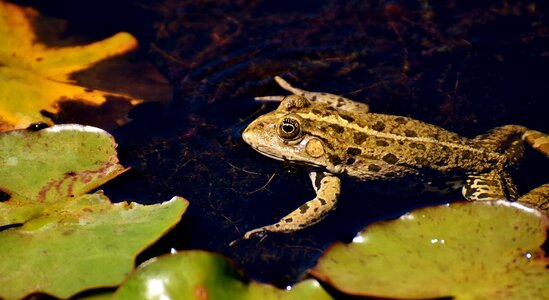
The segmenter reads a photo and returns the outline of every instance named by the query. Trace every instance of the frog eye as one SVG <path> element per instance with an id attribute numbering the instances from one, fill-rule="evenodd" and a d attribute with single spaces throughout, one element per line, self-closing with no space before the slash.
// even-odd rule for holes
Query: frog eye
<path id="1" fill-rule="evenodd" d="M 301 128 L 299 123 L 296 119 L 288 117 L 284 118 L 283 118 L 278 127 L 278 135 L 285 139 L 293 139 L 297 138 L 300 134 L 301 132 Z"/>

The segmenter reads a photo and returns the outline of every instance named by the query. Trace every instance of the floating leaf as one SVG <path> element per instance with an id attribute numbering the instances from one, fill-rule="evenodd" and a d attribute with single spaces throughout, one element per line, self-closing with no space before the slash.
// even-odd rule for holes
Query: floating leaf
<path id="1" fill-rule="evenodd" d="M 228 263 L 226 259 L 218 255 L 201 251 L 185 251 L 172 255 L 164 256 L 152 262 L 147 263 L 134 274 L 129 279 L 115 294 L 114 299 L 195 299 L 199 300 L 206 299 L 212 300 L 221 299 L 266 299 L 332 299 L 315 280 L 306 280 L 293 286 L 290 290 L 282 290 L 266 284 L 250 281 L 244 277 Z"/>
<path id="2" fill-rule="evenodd" d="M 81 101 L 88 104 L 97 105 L 104 103 L 109 97 L 125 99 L 133 104 L 138 103 L 142 100 L 126 95 L 91 89 L 77 85 L 71 78 L 71 74 L 88 68 L 100 61 L 110 57 L 126 53 L 137 48 L 137 41 L 133 36 L 127 33 L 119 33 L 109 38 L 89 45 L 65 47 L 49 47 L 37 41 L 37 37 L 31 21 L 37 17 L 38 13 L 30 8 L 23 8 L 0 0 L 0 130 L 16 128 L 23 128 L 34 122 L 51 122 L 41 114 L 42 109 L 54 114 L 59 110 L 59 101 Z"/>
<path id="3" fill-rule="evenodd" d="M 114 139 L 107 132 L 90 126 L 70 125 L 59 125 L 37 131 L 22 130 L 0 133 L 0 190 L 11 196 L 10 200 L 0 203 L 0 226 L 22 223 L 41 214 L 43 210 L 55 203 L 81 195 L 97 187 L 122 173 L 126 170 L 119 164 L 116 154 Z"/>
<path id="4" fill-rule="evenodd" d="M 46 293 L 59 297 L 66 298 L 84 289 L 118 285 L 133 268 L 135 256 L 165 233 L 179 221 L 188 204 L 184 199 L 176 197 L 162 204 L 147 206 L 123 203 L 113 204 L 101 193 L 83 194 L 125 171 L 117 160 L 114 139 L 106 132 L 93 127 L 74 125 L 60 125 L 37 131 L 19 130 L 0 133 L 0 189 L 12 197 L 0 204 L 0 224 L 5 228 L 0 233 L 0 298 L 17 299 L 34 292 Z"/>
<path id="5" fill-rule="evenodd" d="M 479 201 L 418 209 L 393 221 L 376 223 L 368 227 L 349 244 L 338 243 L 328 250 L 311 271 L 314 276 L 349 294 L 408 299 L 420 299 L 446 297 L 457 299 L 549 299 L 549 271 L 546 267 L 549 261 L 540 247 L 546 239 L 546 232 L 549 221 L 547 217 L 529 208 L 505 201 Z"/>

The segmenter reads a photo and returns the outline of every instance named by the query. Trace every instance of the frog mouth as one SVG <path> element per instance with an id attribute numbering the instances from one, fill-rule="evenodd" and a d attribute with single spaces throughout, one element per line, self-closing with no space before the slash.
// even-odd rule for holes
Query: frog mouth
<path id="1" fill-rule="evenodd" d="M 285 161 L 286 159 L 283 157 L 276 156 L 270 153 L 263 151 L 259 148 L 255 148 L 256 151 L 263 155 L 273 159 L 281 161 Z"/>
<path id="2" fill-rule="evenodd" d="M 280 161 L 284 161 L 289 162 L 293 164 L 311 167 L 322 168 L 324 168 L 324 166 L 320 164 L 312 163 L 314 162 L 296 161 L 283 156 L 276 156 L 270 153 L 263 151 L 259 148 L 254 148 L 254 150 L 255 150 L 261 154 L 270 158 Z"/>

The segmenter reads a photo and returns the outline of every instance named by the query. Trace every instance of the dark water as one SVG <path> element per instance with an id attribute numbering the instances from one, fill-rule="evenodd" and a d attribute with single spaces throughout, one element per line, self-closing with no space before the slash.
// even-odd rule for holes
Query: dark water
<path id="1" fill-rule="evenodd" d="M 272 234 L 263 239 L 243 241 L 230 248 L 227 244 L 250 229 L 275 221 L 314 196 L 306 173 L 298 168 L 284 165 L 256 153 L 241 140 L 240 133 L 255 115 L 275 109 L 273 105 L 263 105 L 252 100 L 257 95 L 286 94 L 271 81 L 274 75 L 281 75 L 295 85 L 309 90 L 332 92 L 369 103 L 375 112 L 410 116 L 471 137 L 500 125 L 519 124 L 548 133 L 549 57 L 548 5 L 542 1 L 295 1 L 99 1 L 41 3 L 25 0 L 51 15 L 69 20 L 69 33 L 101 38 L 118 31 L 129 31 L 140 40 L 141 48 L 134 59 L 151 61 L 174 86 L 173 100 L 167 104 L 148 103 L 134 109 L 131 114 L 134 121 L 113 131 L 119 141 L 121 161 L 134 169 L 108 184 L 104 189 L 114 201 L 129 199 L 145 203 L 154 203 L 179 195 L 186 197 L 191 203 L 183 222 L 147 255 L 165 252 L 171 247 L 179 249 L 204 249 L 224 253 L 250 276 L 283 286 L 301 277 L 330 243 L 340 240 L 349 241 L 362 226 L 377 220 L 391 218 L 411 209 L 435 201 L 442 202 L 461 199 L 459 194 L 433 197 L 393 194 L 372 191 L 345 179 L 338 210 L 318 225 L 294 234 Z M 548 162 L 537 153 L 529 152 L 525 165 L 515 177 L 523 192 L 549 180 Z"/>

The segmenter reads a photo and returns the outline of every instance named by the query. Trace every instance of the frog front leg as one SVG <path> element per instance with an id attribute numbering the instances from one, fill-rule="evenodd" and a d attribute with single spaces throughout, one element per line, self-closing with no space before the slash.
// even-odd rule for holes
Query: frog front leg
<path id="1" fill-rule="evenodd" d="M 329 212 L 335 209 L 340 192 L 340 179 L 332 174 L 325 172 L 311 172 L 309 175 L 316 193 L 316 197 L 302 205 L 284 217 L 278 222 L 271 225 L 265 226 L 246 232 L 243 239 L 249 239 L 252 235 L 261 234 L 268 232 L 290 232 L 297 231 L 317 223 L 323 219 Z"/>
<path id="2" fill-rule="evenodd" d="M 369 112 L 369 107 L 367 104 L 359 102 L 337 95 L 328 93 L 318 92 L 314 92 L 308 91 L 293 87 L 293 86 L 279 76 L 275 76 L 274 78 L 277 83 L 284 89 L 292 93 L 292 94 L 301 96 L 312 102 L 316 102 L 325 104 L 339 110 L 352 111 L 359 111 L 365 113 Z M 281 101 L 285 96 L 266 96 L 262 97 L 255 97 L 256 100 L 269 101 Z"/>

